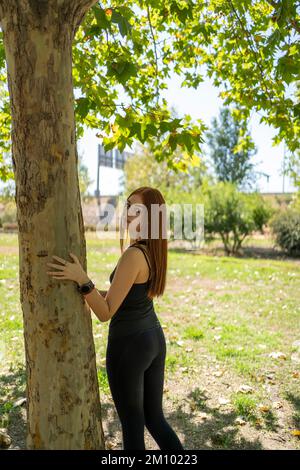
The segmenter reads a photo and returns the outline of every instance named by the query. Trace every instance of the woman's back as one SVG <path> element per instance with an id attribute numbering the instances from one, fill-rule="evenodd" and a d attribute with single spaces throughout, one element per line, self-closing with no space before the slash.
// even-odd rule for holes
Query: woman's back
<path id="1" fill-rule="evenodd" d="M 154 309 L 153 300 L 149 298 L 147 294 L 151 275 L 151 266 L 145 251 L 146 250 L 139 245 L 146 243 L 141 241 L 131 245 L 143 251 L 146 260 L 149 268 L 149 276 L 147 282 L 138 283 L 134 283 L 118 309 L 112 317 L 109 326 L 109 338 L 118 337 L 132 334 L 138 331 L 143 331 L 149 328 L 160 325 Z M 115 267 L 109 278 L 110 282 L 112 281 L 116 267 Z"/>

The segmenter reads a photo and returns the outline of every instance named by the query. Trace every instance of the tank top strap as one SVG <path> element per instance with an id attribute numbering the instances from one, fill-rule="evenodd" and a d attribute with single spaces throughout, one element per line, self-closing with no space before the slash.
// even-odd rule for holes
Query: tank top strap
<path id="1" fill-rule="evenodd" d="M 141 244 L 132 244 L 134 245 L 130 245 L 135 247 L 140 249 L 141 249 L 141 250 L 144 254 L 145 258 L 149 268 L 149 276 L 148 280 L 150 279 L 151 275 L 151 267 L 150 263 L 148 259 L 148 256 L 145 251 L 141 246 Z"/>

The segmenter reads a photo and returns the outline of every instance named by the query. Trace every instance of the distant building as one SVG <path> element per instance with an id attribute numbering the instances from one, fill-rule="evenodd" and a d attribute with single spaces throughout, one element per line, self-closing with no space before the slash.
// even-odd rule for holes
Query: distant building
<path id="1" fill-rule="evenodd" d="M 106 152 L 103 145 L 98 144 L 98 150 L 97 173 L 97 186 L 95 192 L 95 197 L 100 197 L 101 193 L 100 180 L 100 167 L 104 167 L 119 170 L 123 170 L 124 168 L 125 162 L 128 157 L 131 154 L 127 152 L 121 152 L 117 149 L 113 149 Z M 99 202 L 100 204 L 100 199 Z"/>

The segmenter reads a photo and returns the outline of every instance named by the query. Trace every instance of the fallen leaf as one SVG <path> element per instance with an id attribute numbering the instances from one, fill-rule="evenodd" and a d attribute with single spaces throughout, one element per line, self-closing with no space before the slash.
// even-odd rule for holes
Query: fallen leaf
<path id="1" fill-rule="evenodd" d="M 11 438 L 7 433 L 5 430 L 0 430 L 0 448 L 8 448 L 10 446 L 11 442 Z"/>
<path id="2" fill-rule="evenodd" d="M 16 407 L 21 406 L 26 402 L 26 398 L 24 397 L 23 397 L 19 399 L 15 402 L 14 401 L 13 407 Z"/>
<path id="3" fill-rule="evenodd" d="M 274 359 L 283 359 L 285 360 L 287 358 L 285 354 L 281 352 L 273 352 L 269 354 L 269 358 L 270 357 Z"/>
<path id="4" fill-rule="evenodd" d="M 245 425 L 246 423 L 246 422 L 242 417 L 238 417 L 235 419 L 235 423 L 239 425 Z"/>
<path id="5" fill-rule="evenodd" d="M 300 352 L 300 340 L 297 340 L 292 343 L 292 347 L 298 349 Z"/>
<path id="6" fill-rule="evenodd" d="M 215 335 L 214 337 L 215 341 L 220 341 L 221 337 L 221 335 Z"/>
<path id="7" fill-rule="evenodd" d="M 246 385 L 241 385 L 238 390 L 238 392 L 245 393 L 252 393 L 254 389 L 250 386 Z"/>
<path id="8" fill-rule="evenodd" d="M 268 412 L 270 411 L 270 407 L 266 405 L 260 404 L 258 406 L 258 410 L 262 412 Z"/>
<path id="9" fill-rule="evenodd" d="M 230 400 L 222 397 L 220 398 L 219 399 L 219 404 L 222 405 L 226 405 L 230 403 Z"/>
<path id="10" fill-rule="evenodd" d="M 263 425 L 263 420 L 261 419 L 256 419 L 255 422 L 255 426 L 260 427 Z"/>
<path id="11" fill-rule="evenodd" d="M 294 353 L 291 355 L 291 359 L 293 362 L 300 363 L 300 355 L 298 353 Z"/>
<path id="12" fill-rule="evenodd" d="M 214 371 L 213 374 L 215 377 L 220 377 L 224 374 L 224 370 L 217 370 L 219 371 Z"/>
<path id="13" fill-rule="evenodd" d="M 273 408 L 275 409 L 279 409 L 283 407 L 283 404 L 280 402 L 278 401 L 273 403 Z"/>

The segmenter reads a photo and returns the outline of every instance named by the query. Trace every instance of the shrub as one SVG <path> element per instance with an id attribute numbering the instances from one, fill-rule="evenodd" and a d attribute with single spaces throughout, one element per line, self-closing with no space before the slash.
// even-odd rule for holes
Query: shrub
<path id="1" fill-rule="evenodd" d="M 267 223 L 272 214 L 272 208 L 263 198 L 260 194 L 256 193 L 243 194 L 239 192 L 234 184 L 229 182 L 220 182 L 208 189 L 206 196 L 204 211 L 205 223 L 205 234 L 218 234 L 221 236 L 225 250 L 227 254 L 237 252 L 240 248 L 246 237 L 256 230 L 263 232 L 264 225 Z"/>
<path id="2" fill-rule="evenodd" d="M 96 225 L 94 224 L 84 224 L 84 227 L 85 231 L 96 231 Z"/>
<path id="3" fill-rule="evenodd" d="M 270 226 L 274 236 L 276 244 L 286 251 L 292 255 L 300 255 L 300 211 L 293 208 L 289 208 L 284 211 L 279 212 L 271 219 Z"/>
<path id="4" fill-rule="evenodd" d="M 170 241 L 177 239 L 178 235 L 182 237 L 183 240 L 190 242 L 192 249 L 195 249 L 199 247 L 199 236 L 201 237 L 200 242 L 202 241 L 202 236 L 201 225 L 199 228 L 199 223 L 201 224 L 201 208 L 198 209 L 198 220 L 197 219 L 196 204 L 204 205 L 204 193 L 209 182 L 204 178 L 201 185 L 196 190 L 191 187 L 191 191 L 178 190 L 178 188 L 169 189 L 168 194 L 168 198 L 166 198 L 166 202 L 170 209 L 173 204 L 176 205 L 178 204 L 181 208 L 180 227 L 178 227 L 180 233 L 175 233 L 176 228 L 175 224 L 179 223 L 179 221 L 175 221 L 174 212 L 170 210 L 170 226 L 168 236 Z M 187 215 L 185 220 L 184 213 Z M 184 205 L 190 205 L 190 207 L 186 206 Z M 198 226 L 195 225 L 198 222 Z"/>
<path id="5" fill-rule="evenodd" d="M 289 207 L 289 208 L 294 209 L 299 212 L 300 212 L 300 190 L 293 194 L 291 203 Z"/>
<path id="6" fill-rule="evenodd" d="M 18 224 L 14 222 L 7 222 L 3 223 L 3 230 L 6 231 L 17 231 L 18 229 Z"/>
<path id="7" fill-rule="evenodd" d="M 5 226 L 4 225 L 4 223 L 15 223 L 17 220 L 17 210 L 16 206 L 15 201 L 10 201 L 6 203 L 5 202 L 5 207 L 3 212 L 1 216 L 1 225 Z"/>

